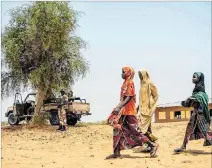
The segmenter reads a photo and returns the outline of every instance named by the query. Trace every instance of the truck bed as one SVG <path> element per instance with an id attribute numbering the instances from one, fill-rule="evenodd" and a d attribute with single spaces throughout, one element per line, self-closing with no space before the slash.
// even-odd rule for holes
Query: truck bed
<path id="1" fill-rule="evenodd" d="M 90 110 L 90 103 L 74 102 L 69 102 L 68 105 L 65 105 L 65 110 L 66 108 L 67 112 L 79 113 L 84 114 L 88 114 L 89 116 L 90 112 L 89 114 Z M 44 104 L 42 110 L 43 111 L 47 111 L 54 110 L 58 109 L 58 104 L 56 103 L 46 103 L 48 104 Z"/>

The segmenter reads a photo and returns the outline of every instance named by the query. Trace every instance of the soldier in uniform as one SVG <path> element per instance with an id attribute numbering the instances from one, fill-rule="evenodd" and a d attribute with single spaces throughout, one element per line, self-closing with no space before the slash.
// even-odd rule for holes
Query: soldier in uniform
<path id="1" fill-rule="evenodd" d="M 63 89 L 60 91 L 61 95 L 61 102 L 58 106 L 58 114 L 60 122 L 59 128 L 56 130 L 65 131 L 66 129 L 66 113 L 65 106 L 67 105 L 68 101 L 68 97 Z"/>
<path id="2" fill-rule="evenodd" d="M 71 89 L 67 94 L 69 99 L 73 98 L 73 91 Z"/>

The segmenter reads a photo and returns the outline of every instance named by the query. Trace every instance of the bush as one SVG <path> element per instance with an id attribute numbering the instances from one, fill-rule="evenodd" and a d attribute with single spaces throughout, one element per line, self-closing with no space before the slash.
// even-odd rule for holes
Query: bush
<path id="1" fill-rule="evenodd" d="M 43 112 L 42 111 L 39 115 L 37 114 L 34 115 L 32 120 L 32 124 L 35 125 L 40 125 L 38 126 L 43 125 L 48 125 L 49 120 L 50 116 L 49 113 Z"/>

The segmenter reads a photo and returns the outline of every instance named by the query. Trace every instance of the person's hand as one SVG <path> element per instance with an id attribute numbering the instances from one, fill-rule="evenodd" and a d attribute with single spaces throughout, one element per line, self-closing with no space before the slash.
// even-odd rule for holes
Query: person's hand
<path id="1" fill-rule="evenodd" d="M 121 108 L 119 107 L 117 107 L 115 108 L 113 113 L 116 115 L 120 112 Z"/>
<path id="2" fill-rule="evenodd" d="M 186 104 L 190 104 L 190 98 L 187 98 L 185 101 Z"/>
<path id="3" fill-rule="evenodd" d="M 139 108 L 139 107 L 138 105 L 136 109 L 136 110 L 138 114 Z"/>
<path id="4" fill-rule="evenodd" d="M 186 107 L 186 101 L 182 101 L 181 104 L 183 107 Z"/>
<path id="5" fill-rule="evenodd" d="M 190 98 L 187 98 L 184 102 L 183 100 L 184 103 L 182 105 L 184 104 L 184 107 L 190 107 L 191 106 L 191 102 Z"/>

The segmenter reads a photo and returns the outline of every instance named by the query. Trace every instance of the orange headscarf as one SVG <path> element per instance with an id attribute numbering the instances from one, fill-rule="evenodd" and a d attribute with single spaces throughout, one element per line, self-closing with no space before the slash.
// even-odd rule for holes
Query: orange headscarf
<path id="1" fill-rule="evenodd" d="M 133 68 L 131 67 L 123 67 L 122 70 L 125 71 L 126 78 L 123 83 L 120 96 L 120 98 L 121 102 L 124 96 L 125 96 L 125 92 L 122 90 L 126 90 L 125 89 L 128 85 L 131 81 L 132 83 L 133 77 L 134 79 L 135 72 Z"/>
<path id="2" fill-rule="evenodd" d="M 125 81 L 128 80 L 133 80 L 135 73 L 134 69 L 131 67 L 123 67 L 122 70 L 125 71 L 126 77 Z"/>

